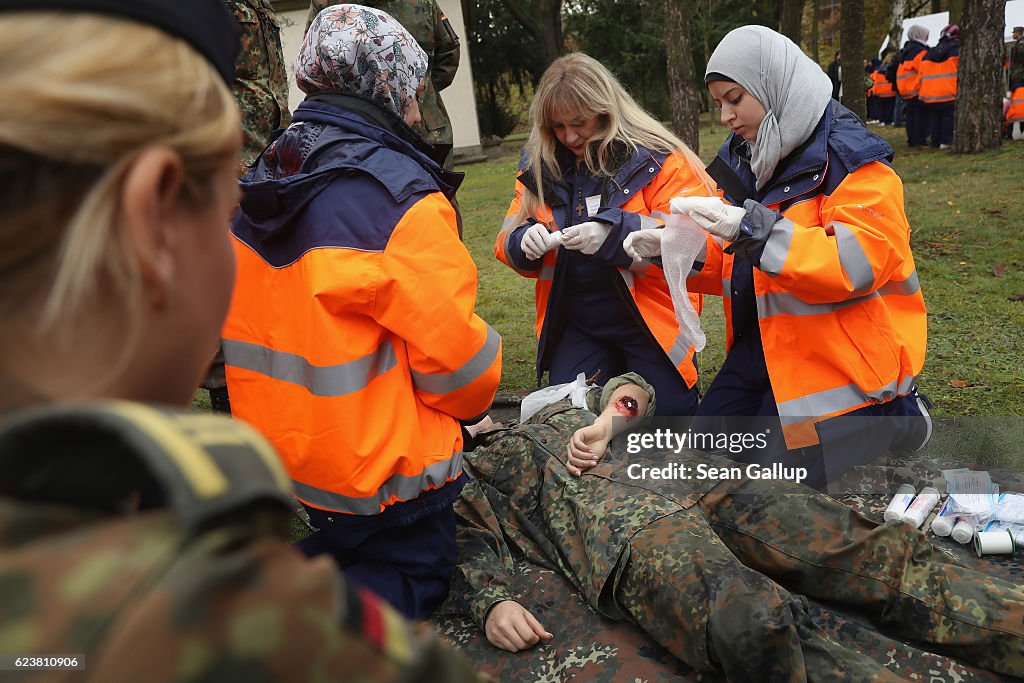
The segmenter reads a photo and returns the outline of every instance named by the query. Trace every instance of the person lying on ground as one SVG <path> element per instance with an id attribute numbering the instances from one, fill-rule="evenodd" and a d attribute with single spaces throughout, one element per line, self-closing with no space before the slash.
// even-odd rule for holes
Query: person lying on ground
<path id="1" fill-rule="evenodd" d="M 994 671 L 1024 676 L 1024 588 L 951 563 L 908 523 L 882 527 L 813 489 L 791 482 L 690 476 L 671 479 L 642 478 L 643 469 L 676 465 L 681 472 L 733 471 L 734 462 L 701 451 L 631 453 L 612 437 L 654 412 L 654 390 L 637 374 L 626 374 L 587 395 L 590 410 L 574 408 L 566 400 L 548 406 L 522 425 L 495 428 L 478 433 L 479 448 L 466 454 L 466 468 L 472 478 L 457 500 L 458 587 L 491 645 L 515 653 L 564 634 L 550 631 L 514 599 L 510 578 L 514 556 L 563 574 L 598 613 L 614 620 L 630 620 L 685 663 L 700 671 L 722 671 L 731 680 L 899 680 L 898 676 L 870 658 L 831 639 L 809 618 L 807 597 L 858 606 L 900 629 L 902 634 Z"/>

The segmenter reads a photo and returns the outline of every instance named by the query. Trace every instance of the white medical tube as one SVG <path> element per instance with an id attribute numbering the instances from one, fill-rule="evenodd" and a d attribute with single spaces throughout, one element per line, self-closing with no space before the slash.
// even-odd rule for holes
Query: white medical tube
<path id="1" fill-rule="evenodd" d="M 885 511 L 883 517 L 886 522 L 896 522 L 901 520 L 905 512 L 913 500 L 917 490 L 911 484 L 902 484 Z"/>
<path id="2" fill-rule="evenodd" d="M 954 540 L 962 544 L 969 543 L 974 536 L 975 528 L 973 521 L 969 518 L 958 518 L 950 534 Z"/>
<path id="3" fill-rule="evenodd" d="M 975 538 L 975 549 L 979 557 L 992 554 L 1008 554 L 1013 555 L 1015 550 L 1015 543 L 1011 532 L 1006 529 L 995 531 L 988 531 L 978 532 Z"/>
<path id="4" fill-rule="evenodd" d="M 921 491 L 909 506 L 901 519 L 919 529 L 925 519 L 940 499 L 939 491 L 933 487 L 925 487 Z"/>
<path id="5" fill-rule="evenodd" d="M 955 512 L 953 510 L 952 499 L 948 498 L 940 510 L 937 516 L 932 520 L 931 529 L 936 536 L 945 537 L 950 536 L 953 528 L 957 520 Z"/>

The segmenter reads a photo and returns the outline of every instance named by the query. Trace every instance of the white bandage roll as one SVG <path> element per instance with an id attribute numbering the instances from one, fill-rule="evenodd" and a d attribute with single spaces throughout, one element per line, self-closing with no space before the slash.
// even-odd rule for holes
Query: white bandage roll
<path id="1" fill-rule="evenodd" d="M 932 520 L 931 529 L 936 536 L 945 537 L 950 536 L 953 528 L 957 520 L 955 513 L 953 510 L 952 499 L 947 499 L 937 516 Z"/>
<path id="2" fill-rule="evenodd" d="M 902 520 L 904 514 L 916 495 L 916 490 L 911 484 L 902 484 L 889 504 L 883 515 L 884 521 L 893 523 Z"/>
<path id="3" fill-rule="evenodd" d="M 973 521 L 967 518 L 958 518 L 951 532 L 951 537 L 956 541 L 962 544 L 969 543 L 974 536 L 975 528 Z"/>
<path id="4" fill-rule="evenodd" d="M 1008 554 L 1013 555 L 1015 550 L 1015 545 L 1013 537 L 1010 531 L 1005 529 L 996 531 L 986 531 L 978 532 L 975 538 L 975 549 L 979 557 L 984 555 L 999 554 Z"/>
<path id="5" fill-rule="evenodd" d="M 903 516 L 903 521 L 913 525 L 915 528 L 919 528 L 925 519 L 938 502 L 940 497 L 939 491 L 933 487 L 924 487 L 907 509 Z"/>

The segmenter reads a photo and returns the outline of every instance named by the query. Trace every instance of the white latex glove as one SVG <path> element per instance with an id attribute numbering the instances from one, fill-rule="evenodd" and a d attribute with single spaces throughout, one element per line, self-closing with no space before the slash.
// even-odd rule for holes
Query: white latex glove
<path id="1" fill-rule="evenodd" d="M 654 228 L 652 229 L 643 229 L 630 233 L 623 242 L 623 246 L 624 250 L 632 259 L 637 260 L 659 256 L 661 255 L 661 242 L 664 228 Z"/>
<path id="2" fill-rule="evenodd" d="M 688 215 L 703 229 L 728 241 L 734 241 L 739 234 L 741 221 L 746 213 L 745 209 L 728 205 L 720 197 L 675 197 L 670 202 L 670 209 L 672 213 Z"/>
<path id="3" fill-rule="evenodd" d="M 541 257 L 551 249 L 549 238 L 551 234 L 547 228 L 541 224 L 532 224 L 524 233 L 521 243 L 521 247 L 525 255 L 531 260 L 535 260 Z"/>
<path id="4" fill-rule="evenodd" d="M 606 224 L 595 221 L 588 221 L 562 230 L 562 244 L 566 249 L 577 250 L 587 255 L 593 255 L 601 246 L 610 232 L 610 227 Z"/>

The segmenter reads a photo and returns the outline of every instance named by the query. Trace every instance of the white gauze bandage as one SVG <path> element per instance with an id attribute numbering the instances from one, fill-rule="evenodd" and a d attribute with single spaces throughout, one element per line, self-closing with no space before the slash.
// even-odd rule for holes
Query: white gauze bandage
<path id="1" fill-rule="evenodd" d="M 677 321 L 686 346 L 694 345 L 696 351 L 701 351 L 706 346 L 706 336 L 700 326 L 700 319 L 690 300 L 686 286 L 686 281 L 697 258 L 705 249 L 708 233 L 701 228 L 687 215 L 672 214 L 666 218 L 661 247 L 663 268 L 670 291 Z"/>

